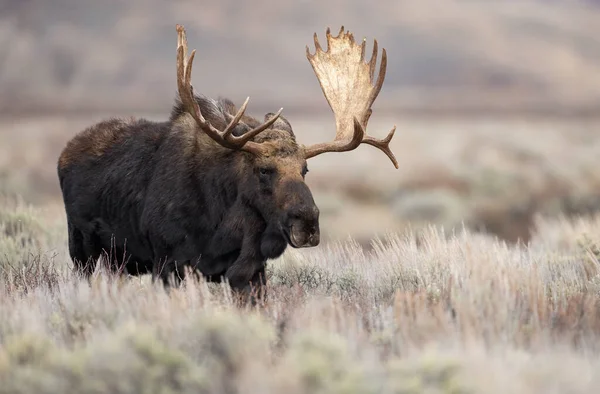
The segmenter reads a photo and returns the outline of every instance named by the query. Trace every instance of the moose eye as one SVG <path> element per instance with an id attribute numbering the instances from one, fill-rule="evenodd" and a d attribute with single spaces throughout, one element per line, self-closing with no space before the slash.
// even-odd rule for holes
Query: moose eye
<path id="1" fill-rule="evenodd" d="M 304 177 L 309 171 L 307 167 L 308 166 L 304 166 L 302 169 L 302 176 Z"/>
<path id="2" fill-rule="evenodd" d="M 259 171 L 260 175 L 266 176 L 270 174 L 271 174 L 272 170 L 270 168 L 262 167 L 264 168 L 259 168 Z"/>

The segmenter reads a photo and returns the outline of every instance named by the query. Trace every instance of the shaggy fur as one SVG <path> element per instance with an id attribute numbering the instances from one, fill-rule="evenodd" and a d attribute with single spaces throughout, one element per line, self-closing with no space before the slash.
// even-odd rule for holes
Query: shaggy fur
<path id="1" fill-rule="evenodd" d="M 262 143 L 269 148 L 265 155 L 259 156 L 222 147 L 203 133 L 178 100 L 173 108 L 170 118 L 164 122 L 152 122 L 144 119 L 127 121 L 114 119 L 101 122 L 81 132 L 69 142 L 58 160 L 58 174 L 68 221 L 69 250 L 78 274 L 91 275 L 101 254 L 107 254 L 111 269 L 121 268 L 130 275 L 151 273 L 168 287 L 170 274 L 178 272 L 176 285 L 182 277 L 181 268 L 186 265 L 195 266 L 208 280 L 219 281 L 225 276 L 233 288 L 239 290 L 264 283 L 264 272 L 266 261 L 281 255 L 289 244 L 295 247 L 316 246 L 319 242 L 319 211 L 304 180 L 307 169 L 302 147 L 297 144 L 290 123 L 282 116 L 267 130 L 255 137 L 254 141 Z M 223 130 L 237 110 L 231 101 L 195 96 L 204 117 L 214 126 Z M 259 124 L 258 120 L 246 115 L 235 129 L 234 135 L 240 135 Z"/>

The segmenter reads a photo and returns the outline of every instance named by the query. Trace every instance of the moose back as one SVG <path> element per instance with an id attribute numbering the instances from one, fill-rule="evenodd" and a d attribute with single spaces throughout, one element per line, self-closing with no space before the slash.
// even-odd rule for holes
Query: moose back
<path id="1" fill-rule="evenodd" d="M 308 171 L 307 160 L 326 152 L 347 152 L 365 144 L 378 148 L 398 167 L 397 161 L 389 147 L 396 126 L 381 140 L 365 134 L 372 107 L 383 83 L 387 64 L 386 52 L 383 48 L 378 78 L 373 81 L 378 50 L 375 39 L 371 60 L 365 62 L 365 41 L 357 45 L 352 34 L 341 29 L 336 38 L 326 29 L 327 51 L 322 50 L 315 32 L 314 39 L 316 52 L 312 55 L 306 47 L 307 56 L 335 118 L 336 134 L 332 141 L 306 146 L 297 141 L 295 132 L 280 110 L 275 113 L 267 113 L 261 121 L 245 113 L 249 98 L 238 108 L 228 99 L 215 100 L 195 93 L 190 81 L 195 50 L 188 56 L 186 33 L 182 25 L 177 25 L 177 77 L 178 95 L 169 118 L 163 121 L 108 119 L 83 130 L 67 143 L 58 160 L 58 175 L 67 217 L 69 250 L 76 272 L 88 278 L 94 271 L 99 257 L 103 254 L 112 270 L 133 275 L 151 273 L 153 281 L 161 279 L 165 286 L 178 285 L 183 278 L 183 268 L 189 265 L 211 282 L 226 278 L 232 288 L 244 294 L 263 287 L 266 261 L 280 256 L 290 244 L 293 248 L 314 247 L 320 243 L 319 210 L 305 181 Z"/>

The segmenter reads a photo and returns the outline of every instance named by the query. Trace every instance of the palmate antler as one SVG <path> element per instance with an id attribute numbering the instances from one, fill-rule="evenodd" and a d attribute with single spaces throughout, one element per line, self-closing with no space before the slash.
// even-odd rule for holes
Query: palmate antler
<path id="1" fill-rule="evenodd" d="M 268 128 L 278 119 L 283 109 L 282 108 L 266 122 L 247 132 L 240 136 L 234 136 L 232 133 L 235 127 L 243 116 L 249 101 L 249 96 L 245 101 L 239 110 L 224 130 L 220 131 L 210 124 L 202 115 L 198 104 L 194 98 L 193 89 L 191 85 L 191 77 L 193 61 L 195 54 L 195 50 L 193 50 L 187 59 L 187 42 L 185 30 L 182 25 L 177 24 L 176 27 L 178 33 L 177 54 L 177 80 L 179 95 L 182 103 L 185 109 L 195 120 L 198 126 L 211 138 L 223 147 L 247 151 L 256 154 L 260 154 L 264 152 L 261 144 L 251 141 L 254 137 Z"/>
<path id="2" fill-rule="evenodd" d="M 326 152 L 343 152 L 356 149 L 361 143 L 369 144 L 383 151 L 390 159 L 396 168 L 398 168 L 397 160 L 389 148 L 389 144 L 396 130 L 396 125 L 392 128 L 387 137 L 381 140 L 368 136 L 365 132 L 369 118 L 372 112 L 371 106 L 379 93 L 384 81 L 387 63 L 386 50 L 382 49 L 382 58 L 378 78 L 374 86 L 373 80 L 377 58 L 378 44 L 374 39 L 373 54 L 369 62 L 365 62 L 365 39 L 361 45 L 356 44 L 352 33 L 345 32 L 343 25 L 337 37 L 332 37 L 328 27 L 326 34 L 328 46 L 327 51 L 323 51 L 319 43 L 316 32 L 314 38 L 316 50 L 315 54 L 311 54 L 307 45 L 306 55 L 314 70 L 323 92 L 335 116 L 336 128 L 336 136 L 333 141 L 305 147 L 305 155 L 307 159 Z"/>

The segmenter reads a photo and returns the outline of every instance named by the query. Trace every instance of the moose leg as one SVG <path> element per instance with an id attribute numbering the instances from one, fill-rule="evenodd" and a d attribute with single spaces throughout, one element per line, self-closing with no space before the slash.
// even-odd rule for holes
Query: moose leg
<path id="1" fill-rule="evenodd" d="M 152 281 L 153 285 L 159 278 L 161 280 L 166 290 L 170 288 L 169 277 L 172 271 L 174 271 L 174 263 L 173 259 L 169 258 L 157 258 L 152 267 Z"/>
<path id="2" fill-rule="evenodd" d="M 91 236 L 85 234 L 80 230 L 68 222 L 68 235 L 69 253 L 74 265 L 74 272 L 78 275 L 82 275 L 84 278 L 89 280 L 95 270 L 97 261 L 100 256 L 100 252 L 98 251 L 94 242 Z"/>
<path id="3" fill-rule="evenodd" d="M 248 230 L 244 237 L 239 257 L 236 260 L 226 271 L 225 275 L 231 287 L 240 297 L 243 303 L 250 301 L 252 305 L 256 305 L 257 301 L 256 294 L 264 294 L 265 280 L 265 259 L 260 252 L 260 234 Z"/>
<path id="4" fill-rule="evenodd" d="M 252 306 L 257 305 L 260 301 L 264 301 L 266 296 L 266 283 L 264 279 L 264 269 L 261 269 L 254 274 L 250 271 L 249 267 L 243 267 L 241 270 L 239 266 L 234 265 L 228 269 L 225 275 L 235 295 L 238 297 L 242 304 L 247 304 L 249 301 Z M 248 263 L 248 265 L 256 266 L 257 264 Z"/>
<path id="5" fill-rule="evenodd" d="M 253 306 L 260 302 L 266 302 L 268 293 L 267 294 L 266 276 L 265 269 L 267 264 L 263 264 L 262 268 L 257 271 L 252 278 L 249 285 L 245 287 L 250 294 L 250 300 Z"/>
<path id="6" fill-rule="evenodd" d="M 87 266 L 88 262 L 88 257 L 85 251 L 83 240 L 83 235 L 80 230 L 74 228 L 72 224 L 68 222 L 68 237 L 69 253 L 74 265 L 74 272 L 78 274 L 82 274 L 86 277 L 89 277 L 94 270 L 89 270 Z"/>
<path id="7" fill-rule="evenodd" d="M 166 290 L 168 291 L 173 287 L 178 288 L 183 280 L 185 279 L 185 267 L 191 265 L 186 261 L 177 261 L 171 258 L 157 260 L 157 263 L 153 264 L 152 271 L 152 283 L 154 283 L 160 278 Z"/>

